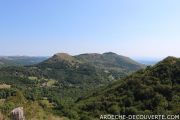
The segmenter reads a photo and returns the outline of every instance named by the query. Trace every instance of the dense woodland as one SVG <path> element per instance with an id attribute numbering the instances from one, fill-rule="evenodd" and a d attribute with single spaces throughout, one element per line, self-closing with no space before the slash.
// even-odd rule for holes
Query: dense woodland
<path id="1" fill-rule="evenodd" d="M 147 114 L 173 114 L 178 115 L 180 112 L 180 59 L 179 59 L 173 57 L 169 57 L 152 67 L 148 66 L 146 69 L 140 70 L 135 73 L 106 87 L 98 90 L 91 95 L 84 98 L 78 101 L 77 100 L 77 105 L 80 109 L 79 114 L 86 114 L 87 116 L 91 116 L 93 117 L 88 119 L 99 118 L 99 114 L 122 114 L 126 115 Z"/>
<path id="2" fill-rule="evenodd" d="M 90 120 L 98 119 L 100 114 L 126 114 L 124 115 L 133 114 L 180 114 L 180 108 L 180 59 L 172 57 L 167 58 L 153 66 L 148 66 L 144 69 L 145 66 L 134 61 L 129 58 L 112 53 L 98 54 L 84 54 L 76 56 L 71 56 L 63 53 L 57 54 L 50 58 L 40 63 L 35 65 L 11 67 L 12 66 L 0 68 L 0 115 L 7 119 L 9 118 L 9 114 L 12 109 L 19 106 L 23 106 L 25 110 L 25 115 L 27 119 L 35 119 L 39 120 L 48 119 L 55 119 Z"/>

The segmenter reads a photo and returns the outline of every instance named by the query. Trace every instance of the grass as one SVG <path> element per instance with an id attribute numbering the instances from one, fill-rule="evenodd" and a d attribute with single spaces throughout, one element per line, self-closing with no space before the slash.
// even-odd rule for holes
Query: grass
<path id="1" fill-rule="evenodd" d="M 55 80 L 51 79 L 47 82 L 47 87 L 49 87 L 53 86 L 56 82 Z"/>
<path id="2" fill-rule="evenodd" d="M 4 84 L 0 84 L 0 89 L 7 89 L 11 88 L 11 85 Z"/>
<path id="3" fill-rule="evenodd" d="M 31 80 L 37 80 L 38 78 L 33 76 L 29 76 L 28 79 Z"/>

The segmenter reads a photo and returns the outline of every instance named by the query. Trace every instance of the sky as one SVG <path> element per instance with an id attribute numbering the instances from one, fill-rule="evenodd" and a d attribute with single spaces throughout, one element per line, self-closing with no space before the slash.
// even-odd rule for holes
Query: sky
<path id="1" fill-rule="evenodd" d="M 18 55 L 41 56 L 50 56 L 59 52 L 65 52 L 74 55 L 84 53 L 102 53 L 111 51 L 121 55 L 137 58 L 160 58 L 168 56 L 173 56 L 180 57 L 180 1 L 178 0 L 0 0 L 0 55 Z"/>

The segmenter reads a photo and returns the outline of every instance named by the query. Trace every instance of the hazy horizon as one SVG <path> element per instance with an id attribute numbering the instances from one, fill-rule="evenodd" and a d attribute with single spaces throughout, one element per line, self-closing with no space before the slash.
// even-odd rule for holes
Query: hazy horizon
<path id="1" fill-rule="evenodd" d="M 72 1 L 74 0 L 63 1 L 55 0 L 51 1 L 47 0 L 35 0 L 27 1 L 19 0 L 17 1 L 0 1 L 0 56 L 14 56 L 18 55 L 22 56 L 51 56 L 56 53 L 61 52 L 70 53 L 68 54 L 75 55 L 85 53 L 95 53 L 114 52 L 120 55 L 127 56 L 136 59 L 161 59 L 170 56 L 180 57 L 180 34 L 179 36 L 180 28 L 180 1 L 178 0 L 146 0 L 148 1 L 140 0 L 116 0 L 112 1 L 106 0 L 90 0 L 84 1 L 80 0 Z"/>
<path id="2" fill-rule="evenodd" d="M 163 57 L 158 57 L 160 58 L 156 57 L 132 57 L 120 54 L 116 53 L 116 54 L 131 58 L 132 59 L 133 59 L 140 62 L 152 62 L 156 61 L 156 62 L 161 60 L 169 56 Z M 60 53 L 64 53 L 66 52 L 57 52 L 49 56 L 41 55 L 34 55 L 36 56 L 32 55 L 0 55 L 0 57 L 45 57 L 49 58 L 53 56 L 55 54 Z M 86 53 L 82 53 L 76 54 L 72 54 L 66 53 L 68 54 L 74 56 L 84 54 L 94 54 L 95 52 L 92 53 L 90 52 Z M 98 54 L 99 54 L 108 53 L 106 52 L 100 53 L 96 52 Z M 116 52 L 108 51 L 109 52 L 115 53 Z"/>

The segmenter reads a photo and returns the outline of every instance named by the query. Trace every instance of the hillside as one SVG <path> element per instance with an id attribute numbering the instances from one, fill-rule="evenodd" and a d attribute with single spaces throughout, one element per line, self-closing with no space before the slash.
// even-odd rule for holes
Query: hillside
<path id="1" fill-rule="evenodd" d="M 127 57 L 119 55 L 115 53 L 111 52 L 106 52 L 108 53 L 98 54 L 97 53 L 91 54 L 80 54 L 82 55 L 75 56 L 78 60 L 88 63 L 98 68 L 100 68 L 110 72 L 117 72 L 123 76 L 124 72 L 125 73 L 127 74 L 138 70 L 138 69 L 145 68 L 145 66 Z"/>
<path id="2" fill-rule="evenodd" d="M 44 76 L 47 76 L 48 78 L 52 78 L 57 80 L 64 85 L 76 85 L 76 87 L 79 85 L 83 86 L 83 84 L 85 84 L 89 86 L 92 84 L 100 85 L 101 84 L 107 83 L 109 80 L 108 78 L 109 74 L 105 73 L 103 70 L 95 68 L 95 67 L 87 63 L 79 61 L 74 57 L 65 53 L 59 53 L 52 56 L 52 57 L 46 60 L 41 63 L 34 66 L 35 67 L 39 69 L 40 69 Z"/>
<path id="3" fill-rule="evenodd" d="M 129 58 L 112 53 L 96 54 L 85 54 L 74 56 L 64 53 L 57 53 L 52 57 L 37 65 L 35 66 L 37 67 L 43 71 L 46 71 L 46 75 L 49 77 L 56 79 L 63 80 L 70 83 L 75 84 L 80 82 L 80 84 L 87 83 L 89 85 L 94 82 L 96 85 L 101 84 L 107 83 L 114 80 L 121 78 L 129 74 L 130 73 L 138 70 L 144 68 L 144 66 L 143 65 L 136 62 Z M 82 78 L 86 78 L 86 80 L 82 80 Z M 91 81 L 94 80 L 96 81 Z"/>
<path id="4" fill-rule="evenodd" d="M 39 63 L 47 59 L 47 57 L 35 57 L 21 56 L 5 56 L 7 57 L 3 56 L 0 56 L 0 69 L 1 67 L 14 66 L 18 66 L 31 65 Z"/>
<path id="5" fill-rule="evenodd" d="M 93 54 L 87 54 L 75 56 L 68 55 L 67 53 L 57 53 L 48 59 L 38 64 L 28 66 L 24 67 L 23 66 L 19 67 L 11 67 L 11 66 L 0 69 L 0 83 L 4 83 L 13 87 L 20 88 L 26 92 L 30 92 L 26 89 L 30 86 L 31 90 L 36 89 L 40 90 L 45 89 L 45 91 L 49 92 L 49 90 L 56 91 L 54 96 L 64 97 L 72 99 L 77 98 L 81 96 L 87 92 L 98 87 L 106 85 L 116 80 L 124 77 L 128 74 L 136 70 L 143 68 L 143 65 L 137 63 L 129 58 L 120 56 L 114 53 L 105 53 L 101 55 L 99 53 L 95 58 Z M 72 95 L 72 90 L 77 96 Z M 46 96 L 50 97 L 48 93 Z M 42 96 L 41 91 L 39 94 Z M 95 61 L 99 61 L 96 64 Z"/>
<path id="6" fill-rule="evenodd" d="M 143 65 L 141 65 L 128 58 L 120 56 L 116 54 L 112 53 L 106 53 L 99 56 L 104 58 L 100 59 L 97 57 L 90 59 L 94 54 L 88 54 L 88 62 L 84 55 L 72 56 L 68 54 L 64 53 L 59 53 L 54 55 L 48 59 L 38 64 L 26 66 L 14 66 L 4 67 L 0 69 L 0 85 L 2 89 L 0 89 L 0 99 L 5 100 L 5 104 L 7 101 L 7 104 L 0 105 L 4 111 L 1 112 L 6 115 L 13 108 L 18 106 L 13 103 L 11 107 L 6 108 L 9 103 L 8 99 L 15 96 L 19 91 L 24 97 L 28 102 L 19 105 L 25 106 L 29 105 L 29 102 L 33 102 L 33 104 L 38 104 L 40 109 L 44 114 L 47 112 L 61 116 L 66 116 L 71 119 L 75 119 L 77 116 L 76 112 L 72 110 L 72 106 L 76 100 L 82 98 L 94 90 L 98 88 L 109 84 L 119 79 L 124 77 L 134 71 L 143 68 Z M 94 64 L 95 60 L 96 58 L 98 62 Z M 51 105 L 51 108 L 46 107 Z"/>
<path id="7" fill-rule="evenodd" d="M 120 81 L 117 81 L 112 84 L 100 89 L 96 91 L 91 95 L 90 95 L 78 100 L 76 104 L 79 109 L 79 114 L 85 115 L 87 119 L 93 119 L 98 118 L 102 115 L 107 114 L 119 114 L 123 115 L 146 114 L 164 114 L 162 115 L 173 114 L 178 115 L 180 112 L 180 59 L 173 57 L 168 57 L 152 67 L 147 67 L 146 69 L 138 71 L 135 73 L 127 77 Z"/>

